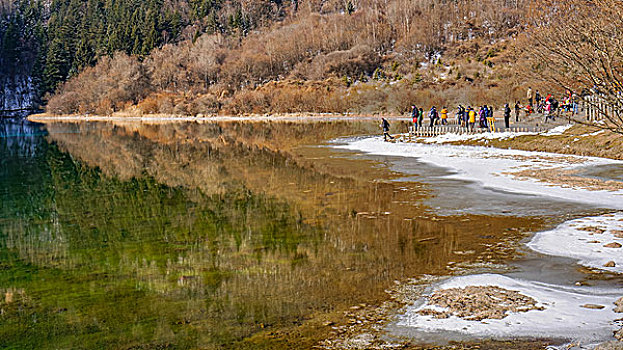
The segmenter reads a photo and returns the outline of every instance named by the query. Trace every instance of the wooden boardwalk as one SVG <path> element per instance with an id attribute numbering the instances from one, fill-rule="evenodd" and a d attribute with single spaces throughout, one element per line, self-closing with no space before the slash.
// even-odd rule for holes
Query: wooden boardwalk
<path id="1" fill-rule="evenodd" d="M 475 127 L 473 130 L 459 125 L 456 123 L 442 126 L 426 127 L 419 127 L 415 129 L 411 126 L 408 133 L 395 135 L 395 140 L 403 142 L 413 142 L 415 139 L 425 137 L 434 137 L 446 134 L 469 135 L 477 135 L 489 132 L 494 132 L 537 133 L 548 131 L 550 128 L 540 127 L 528 127 L 494 128 L 483 128 Z"/>

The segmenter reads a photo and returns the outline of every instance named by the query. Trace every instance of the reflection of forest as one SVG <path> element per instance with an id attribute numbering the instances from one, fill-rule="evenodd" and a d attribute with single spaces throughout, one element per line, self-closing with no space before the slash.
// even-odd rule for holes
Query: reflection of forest
<path id="1" fill-rule="evenodd" d="M 101 334 L 114 333 L 113 341 L 93 338 L 108 345 L 127 346 L 133 338 L 142 343 L 187 345 L 206 347 L 232 343 L 266 328 L 277 329 L 322 312 L 377 298 L 392 281 L 426 273 L 443 273 L 448 262 L 473 258 L 485 249 L 483 244 L 501 237 L 510 219 L 467 217 L 430 220 L 417 200 L 425 193 L 419 184 L 370 181 L 375 177 L 389 177 L 381 169 L 371 176 L 371 163 L 334 157 L 330 148 L 299 147 L 342 135 L 376 132 L 375 124 L 338 122 L 317 124 L 263 123 L 137 125 L 83 124 L 48 124 L 50 145 L 39 145 L 47 150 L 32 160 L 30 172 L 36 170 L 37 190 L 21 188 L 24 174 L 6 173 L 3 192 L 2 235 L 0 250 L 14 270 L 32 265 L 47 282 L 28 279 L 0 279 L 5 284 L 39 296 L 32 299 L 59 331 L 58 337 L 69 342 L 66 332 L 88 333 L 89 326 Z M 66 314 L 45 312 L 58 307 L 69 310 Z M 452 254 L 457 251 L 475 250 L 474 256 Z M 16 337 L 0 326 L 1 336 Z M 10 168 L 23 169 L 18 158 Z M 529 224 L 515 220 L 513 226 Z M 51 290 L 62 289 L 61 297 Z"/>

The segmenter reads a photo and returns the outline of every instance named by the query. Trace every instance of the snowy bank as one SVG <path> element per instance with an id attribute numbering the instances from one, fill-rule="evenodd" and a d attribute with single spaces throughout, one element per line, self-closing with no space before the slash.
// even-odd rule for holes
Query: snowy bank
<path id="1" fill-rule="evenodd" d="M 520 175 L 532 170 L 571 170 L 583 167 L 610 164 L 623 165 L 623 162 L 604 158 L 586 157 L 539 152 L 491 148 L 479 146 L 464 146 L 414 143 L 388 143 L 377 137 L 367 138 L 346 140 L 346 144 L 335 145 L 336 148 L 352 150 L 377 155 L 412 157 L 421 162 L 453 170 L 456 173 L 447 177 L 451 178 L 474 181 L 488 188 L 499 189 L 510 192 L 552 197 L 569 201 L 587 203 L 597 207 L 623 209 L 623 190 L 591 190 L 571 184 L 559 184 Z"/>
<path id="2" fill-rule="evenodd" d="M 531 249 L 544 254 L 578 259 L 580 264 L 589 267 L 623 274 L 623 212 L 618 213 L 572 220 L 564 223 L 552 230 L 538 233 L 533 238 L 528 244 Z"/>
<path id="3" fill-rule="evenodd" d="M 532 310 L 525 312 L 511 312 L 503 319 L 468 320 L 455 316 L 440 319 L 432 316 L 422 315 L 421 311 L 432 307 L 423 300 L 407 308 L 404 314 L 399 316 L 397 326 L 424 332 L 453 332 L 477 337 L 508 338 L 519 337 L 560 339 L 587 342 L 598 342 L 612 339 L 613 330 L 619 329 L 614 321 L 622 316 L 614 312 L 614 303 L 620 295 L 620 290 L 612 289 L 600 289 L 584 287 L 567 287 L 517 279 L 495 274 L 481 274 L 468 276 L 454 277 L 434 287 L 436 291 L 452 288 L 464 288 L 470 286 L 494 286 L 517 292 L 534 299 L 542 310 Z M 587 308 L 588 304 L 594 308 Z"/>
<path id="4" fill-rule="evenodd" d="M 438 144 L 455 142 L 485 140 L 507 140 L 522 136 L 535 135 L 550 136 L 561 135 L 574 125 L 569 124 L 556 127 L 546 132 L 519 132 L 515 131 L 495 132 L 486 132 L 475 134 L 467 134 L 447 133 L 432 137 L 426 137 L 418 138 L 418 141 L 425 143 L 434 143 Z"/>

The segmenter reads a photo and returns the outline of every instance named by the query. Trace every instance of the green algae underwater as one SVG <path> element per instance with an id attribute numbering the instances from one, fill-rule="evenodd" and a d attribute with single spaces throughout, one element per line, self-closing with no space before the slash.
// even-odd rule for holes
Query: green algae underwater
<path id="1" fill-rule="evenodd" d="M 516 234 L 505 229 L 511 225 L 527 232 L 540 224 L 532 219 L 502 217 L 429 219 L 421 202 L 427 192 L 423 184 L 376 180 L 398 177 L 372 161 L 356 161 L 338 156 L 329 148 L 316 146 L 338 136 L 377 133 L 376 122 L 276 123 L 236 123 L 214 124 L 185 123 L 146 125 L 99 123 L 41 125 L 4 120 L 0 143 L 0 348 L 20 349 L 101 348 L 135 349 L 312 348 L 330 332 L 326 321 L 342 322 L 342 312 L 359 303 L 374 303 L 386 298 L 384 291 L 397 281 L 423 274 L 447 274 L 448 262 L 469 261 L 483 252 L 481 243 Z M 488 261 L 508 259 L 503 253 L 486 252 Z M 474 251 L 474 257 L 452 255 L 456 251 Z M 478 229 L 486 219 L 487 236 Z"/>

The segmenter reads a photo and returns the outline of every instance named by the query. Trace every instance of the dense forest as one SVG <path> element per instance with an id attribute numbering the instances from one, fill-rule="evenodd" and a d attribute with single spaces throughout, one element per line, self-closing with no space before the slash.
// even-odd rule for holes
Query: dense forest
<path id="1" fill-rule="evenodd" d="M 77 74 L 85 68 L 93 65 L 101 56 L 110 56 L 117 52 L 144 57 L 157 47 L 182 40 L 194 39 L 202 33 L 245 33 L 266 19 L 278 18 L 279 13 L 269 11 L 263 14 L 268 18 L 253 17 L 254 13 L 242 13 L 241 4 L 216 0 L 71 0 L 2 0 L 0 4 L 0 73 L 4 75 L 28 72 L 39 82 L 42 92 L 52 92 L 68 78 Z"/>
<path id="2" fill-rule="evenodd" d="M 527 86 L 553 85 L 543 67 L 550 66 L 550 57 L 530 51 L 537 47 L 540 53 L 546 52 L 534 38 L 554 38 L 568 25 L 564 20 L 572 14 L 582 19 L 581 7 L 589 3 L 576 0 L 565 2 L 510 0 L 147 0 L 1 0 L 0 4 L 1 74 L 28 72 L 37 85 L 50 113 L 142 114 L 151 113 L 186 115 L 301 112 L 368 113 L 403 113 L 410 104 L 493 104 L 498 106 L 524 97 Z M 597 0 L 591 16 L 601 17 L 604 9 L 621 8 L 620 2 Z M 539 35 L 541 28 L 552 29 L 547 36 Z"/>

